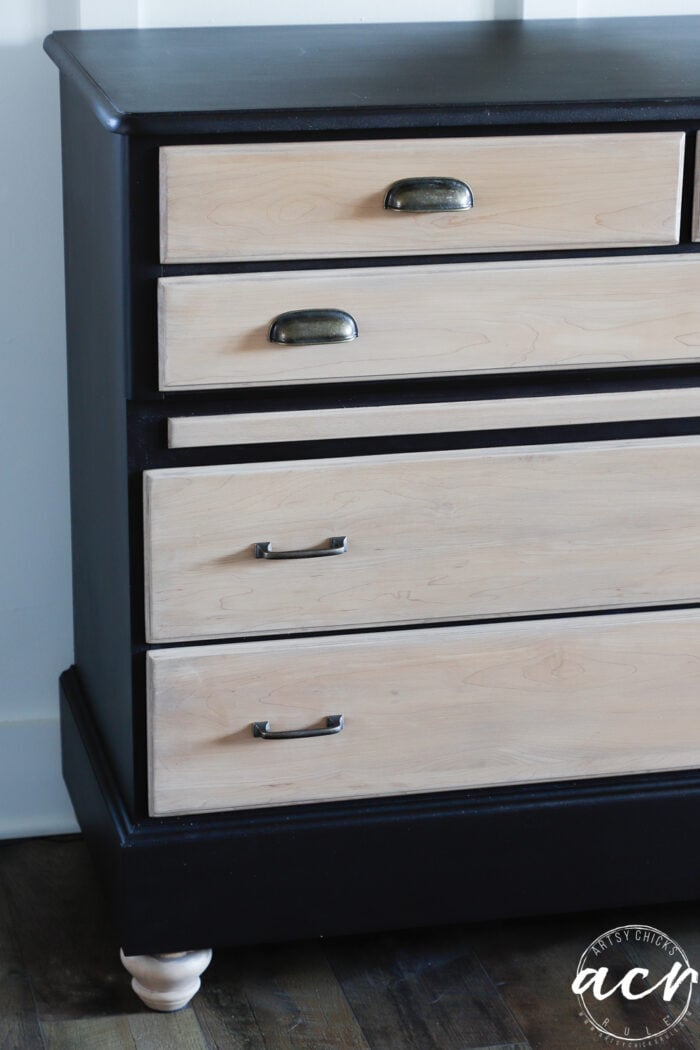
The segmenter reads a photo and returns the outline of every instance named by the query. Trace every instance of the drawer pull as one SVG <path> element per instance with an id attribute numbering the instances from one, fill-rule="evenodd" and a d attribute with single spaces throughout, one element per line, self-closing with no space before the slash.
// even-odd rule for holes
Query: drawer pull
<path id="1" fill-rule="evenodd" d="M 403 178 L 390 186 L 384 201 L 384 208 L 391 210 L 413 212 L 437 212 L 470 210 L 474 205 L 473 195 L 469 186 L 460 180 L 446 177 Z"/>
<path id="2" fill-rule="evenodd" d="M 271 541 L 263 541 L 255 543 L 255 557 L 267 559 L 295 559 L 332 556 L 346 553 L 348 549 L 348 536 L 338 536 L 329 538 L 329 546 L 325 548 L 315 548 L 281 551 L 273 551 Z"/>
<path id="3" fill-rule="evenodd" d="M 341 732 L 344 727 L 344 718 L 342 714 L 327 716 L 325 728 L 316 728 L 282 731 L 270 731 L 270 721 L 261 721 L 253 724 L 253 736 L 267 739 L 292 739 L 332 735 Z"/>
<path id="4" fill-rule="evenodd" d="M 350 342 L 358 337 L 358 330 L 356 322 L 352 316 L 343 310 L 335 309 L 308 309 L 282 313 L 273 321 L 269 331 L 269 342 L 293 346 L 303 346 Z"/>

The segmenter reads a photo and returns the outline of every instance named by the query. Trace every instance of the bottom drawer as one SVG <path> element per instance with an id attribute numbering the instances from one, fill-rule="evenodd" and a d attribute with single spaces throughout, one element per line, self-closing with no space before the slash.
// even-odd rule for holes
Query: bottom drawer
<path id="1" fill-rule="evenodd" d="M 700 766 L 700 610 L 678 610 L 410 630 L 344 636 L 251 642 L 151 651 L 148 656 L 150 814 L 165 815 L 677 769 Z M 308 738 L 272 739 L 254 735 L 254 722 L 269 722 L 272 732 L 324 727 L 330 715 L 344 715 L 341 732 Z"/>

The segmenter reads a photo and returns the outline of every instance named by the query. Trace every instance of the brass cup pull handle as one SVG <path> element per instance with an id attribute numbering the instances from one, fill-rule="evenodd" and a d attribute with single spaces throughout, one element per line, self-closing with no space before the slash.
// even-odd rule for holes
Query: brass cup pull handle
<path id="1" fill-rule="evenodd" d="M 307 309 L 282 313 L 271 323 L 268 338 L 271 343 L 293 346 L 318 345 L 350 342 L 358 337 L 357 323 L 349 313 L 338 309 Z"/>
<path id="2" fill-rule="evenodd" d="M 422 177 L 402 179 L 392 184 L 386 194 L 383 208 L 398 211 L 431 213 L 468 210 L 473 208 L 474 200 L 471 188 L 461 180 L 445 177 Z"/>
<path id="3" fill-rule="evenodd" d="M 329 538 L 329 546 L 324 548 L 312 548 L 293 550 L 273 551 L 271 541 L 261 541 L 255 543 L 255 557 L 266 559 L 295 559 L 325 557 L 346 553 L 348 549 L 348 536 L 338 536 Z"/>
<path id="4" fill-rule="evenodd" d="M 268 739 L 293 739 L 324 736 L 336 734 L 342 731 L 344 727 L 344 715 L 327 715 L 325 728 L 315 728 L 281 731 L 271 731 L 269 721 L 261 721 L 253 724 L 253 736 Z"/>

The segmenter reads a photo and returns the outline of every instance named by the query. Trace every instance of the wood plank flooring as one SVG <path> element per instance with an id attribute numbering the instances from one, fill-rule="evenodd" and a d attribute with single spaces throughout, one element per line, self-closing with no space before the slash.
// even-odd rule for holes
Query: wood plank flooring
<path id="1" fill-rule="evenodd" d="M 217 952 L 192 1005 L 176 1014 L 155 1014 L 145 1009 L 131 993 L 127 974 L 122 970 L 104 902 L 82 839 L 68 837 L 0 843 L 0 1050 L 328 1050 L 580 1050 L 605 1044 L 584 1028 L 570 985 L 580 952 L 601 932 L 628 921 L 652 924 L 679 940 L 696 968 L 700 959 L 700 904 L 691 904 L 437 929 L 406 931 Z M 692 1012 L 685 1026 L 666 1046 L 670 1050 L 700 1050 L 700 1024 Z"/>

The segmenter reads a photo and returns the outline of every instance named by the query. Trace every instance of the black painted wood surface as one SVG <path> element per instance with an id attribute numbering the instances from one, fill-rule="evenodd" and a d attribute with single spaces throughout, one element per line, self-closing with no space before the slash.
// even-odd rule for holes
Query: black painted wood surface
<path id="1" fill-rule="evenodd" d="M 572 121 L 648 120 L 700 116 L 700 66 L 697 46 L 699 17 L 675 17 L 373 25 L 259 27 L 57 32 L 46 39 L 45 48 L 69 79 L 74 80 L 105 127 L 118 133 L 145 134 L 328 130 L 429 125 L 519 124 Z"/>
<path id="2" fill-rule="evenodd" d="M 238 272 L 366 264 L 402 266 L 401 258 L 165 267 L 158 260 L 158 147 L 175 144 L 329 137 L 652 130 L 672 127 L 687 132 L 681 243 L 655 252 L 698 251 L 690 239 L 695 136 L 700 120 L 700 17 L 535 23 L 125 31 L 52 34 L 45 45 L 62 70 L 63 131 L 76 643 L 76 667 L 62 678 L 64 773 L 83 829 L 105 880 L 125 950 L 153 952 L 462 920 L 698 897 L 700 853 L 691 845 L 676 866 L 649 842 L 683 841 L 698 817 L 700 772 L 579 782 L 157 820 L 147 818 L 145 660 L 141 481 L 144 468 L 217 463 L 699 432 L 700 419 L 290 444 L 167 450 L 164 424 L 168 414 L 310 408 L 698 385 L 700 366 L 693 365 L 403 381 L 382 381 L 161 395 L 157 389 L 156 278 L 164 273 Z M 613 249 L 548 256 L 647 254 Z"/>
<path id="3" fill-rule="evenodd" d="M 129 546 L 130 542 L 127 497 L 127 451 L 126 370 L 129 324 L 127 220 L 124 210 L 124 171 L 128 140 L 107 135 L 78 98 L 74 84 L 62 81 L 62 136 L 68 374 L 75 659 L 123 792 L 133 805 L 134 795 L 132 709 Z"/>

